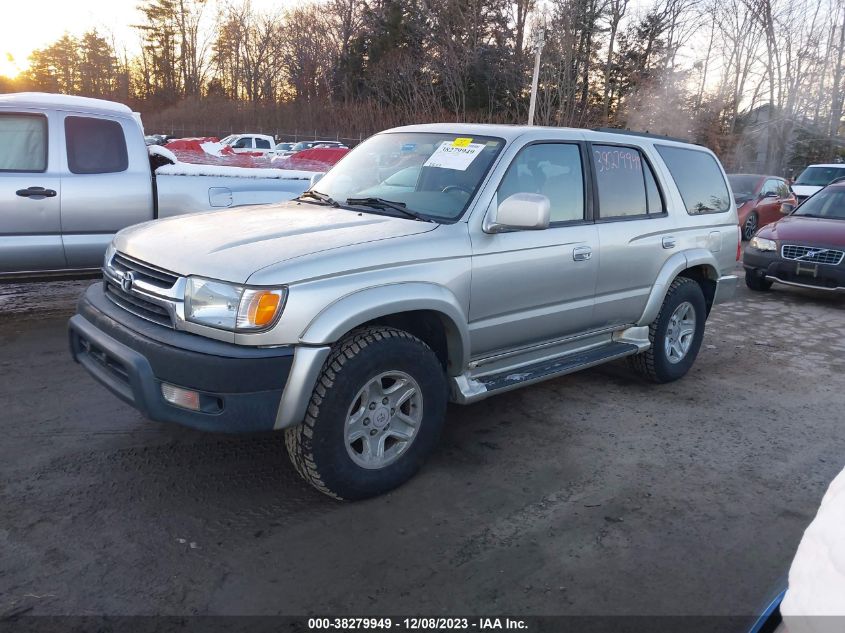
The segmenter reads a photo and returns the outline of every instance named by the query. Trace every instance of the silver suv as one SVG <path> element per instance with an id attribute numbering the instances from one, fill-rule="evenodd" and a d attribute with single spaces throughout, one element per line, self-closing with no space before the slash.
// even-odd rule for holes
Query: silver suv
<path id="1" fill-rule="evenodd" d="M 285 430 L 290 457 L 302 476 L 322 492 L 338 498 L 359 499 L 388 491 L 410 478 L 436 446 L 449 401 L 463 404 L 623 357 L 654 383 L 676 380 L 688 372 L 701 346 L 705 321 L 713 305 L 733 296 L 739 239 L 736 211 L 721 165 L 708 149 L 660 137 L 574 129 L 448 124 L 401 127 L 376 135 L 357 147 L 300 198 L 287 203 L 175 218 L 136 226 L 118 233 L 106 255 L 103 282 L 88 289 L 69 325 L 73 357 L 106 387 L 150 418 L 215 431 Z"/>

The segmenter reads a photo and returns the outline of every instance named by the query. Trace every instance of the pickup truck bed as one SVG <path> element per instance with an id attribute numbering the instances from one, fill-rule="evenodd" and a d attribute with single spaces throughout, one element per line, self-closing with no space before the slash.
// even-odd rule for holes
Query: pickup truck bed
<path id="1" fill-rule="evenodd" d="M 63 276 L 76 276 L 99 271 L 105 250 L 116 232 L 128 226 L 155 219 L 196 212 L 283 201 L 295 197 L 309 186 L 313 172 L 287 170 L 265 170 L 180 164 L 171 153 L 157 147 L 148 153 L 139 116 L 124 105 L 95 99 L 37 93 L 0 94 L 0 281 Z"/>

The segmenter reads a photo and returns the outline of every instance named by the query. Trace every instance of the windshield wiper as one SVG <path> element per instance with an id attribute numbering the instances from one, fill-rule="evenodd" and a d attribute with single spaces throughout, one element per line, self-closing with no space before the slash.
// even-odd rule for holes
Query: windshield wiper
<path id="1" fill-rule="evenodd" d="M 317 200 L 323 203 L 336 207 L 340 206 L 335 200 L 326 194 L 313 190 L 307 190 L 295 199 L 299 200 L 303 198 L 312 198 Z"/>
<path id="2" fill-rule="evenodd" d="M 363 197 L 361 198 L 347 198 L 346 203 L 351 205 L 366 206 L 377 209 L 388 209 L 399 212 L 413 219 L 430 222 L 434 222 L 432 219 L 416 212 L 408 209 L 406 203 L 392 201 L 376 197 Z"/>

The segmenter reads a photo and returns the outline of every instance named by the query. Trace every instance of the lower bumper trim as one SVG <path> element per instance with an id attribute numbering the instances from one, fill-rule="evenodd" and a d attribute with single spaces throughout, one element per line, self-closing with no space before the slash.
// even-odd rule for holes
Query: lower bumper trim
<path id="1" fill-rule="evenodd" d="M 835 293 L 840 293 L 845 292 L 845 287 L 839 286 L 835 287 L 807 284 L 799 283 L 797 282 L 784 280 L 772 275 L 765 275 L 765 278 L 770 281 L 789 286 Z"/>
<path id="2" fill-rule="evenodd" d="M 78 313 L 69 321 L 69 339 L 72 356 L 90 375 L 118 397 L 138 410 L 146 417 L 155 421 L 176 423 L 205 431 L 232 432 L 245 432 L 266 431 L 273 428 L 287 375 L 277 375 L 279 389 L 248 392 L 210 392 L 189 384 L 177 385 L 198 392 L 203 397 L 220 405 L 206 410 L 194 411 L 175 406 L 164 399 L 161 388 L 163 380 L 156 375 L 151 364 L 145 356 L 101 330 Z M 175 358 L 192 353 L 193 360 L 197 354 L 173 347 L 166 352 Z"/>

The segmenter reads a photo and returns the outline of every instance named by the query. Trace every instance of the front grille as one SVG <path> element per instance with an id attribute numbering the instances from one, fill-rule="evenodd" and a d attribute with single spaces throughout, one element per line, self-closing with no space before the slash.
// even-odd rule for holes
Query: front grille
<path id="1" fill-rule="evenodd" d="M 130 270 L 139 281 L 144 281 L 165 290 L 172 288 L 179 278 L 176 275 L 153 267 L 128 257 L 120 253 L 116 252 L 112 258 L 111 263 L 111 267 L 120 275 Z"/>
<path id="2" fill-rule="evenodd" d="M 166 308 L 155 303 L 148 301 L 142 297 L 124 292 L 121 288 L 107 279 L 105 282 L 106 296 L 116 304 L 129 312 L 147 320 L 169 327 L 174 327 L 169 313 Z"/>
<path id="3" fill-rule="evenodd" d="M 783 245 L 781 254 L 784 259 L 803 261 L 820 264 L 837 265 L 842 262 L 845 252 L 839 250 L 805 246 L 791 245 Z"/>
<path id="4" fill-rule="evenodd" d="M 123 309 L 143 319 L 171 328 L 175 327 L 172 316 L 174 305 L 174 290 L 179 280 L 178 276 L 116 252 L 106 266 L 104 282 L 106 295 L 111 301 Z M 127 292 L 123 289 L 121 281 L 126 273 L 131 273 L 132 285 Z"/>

